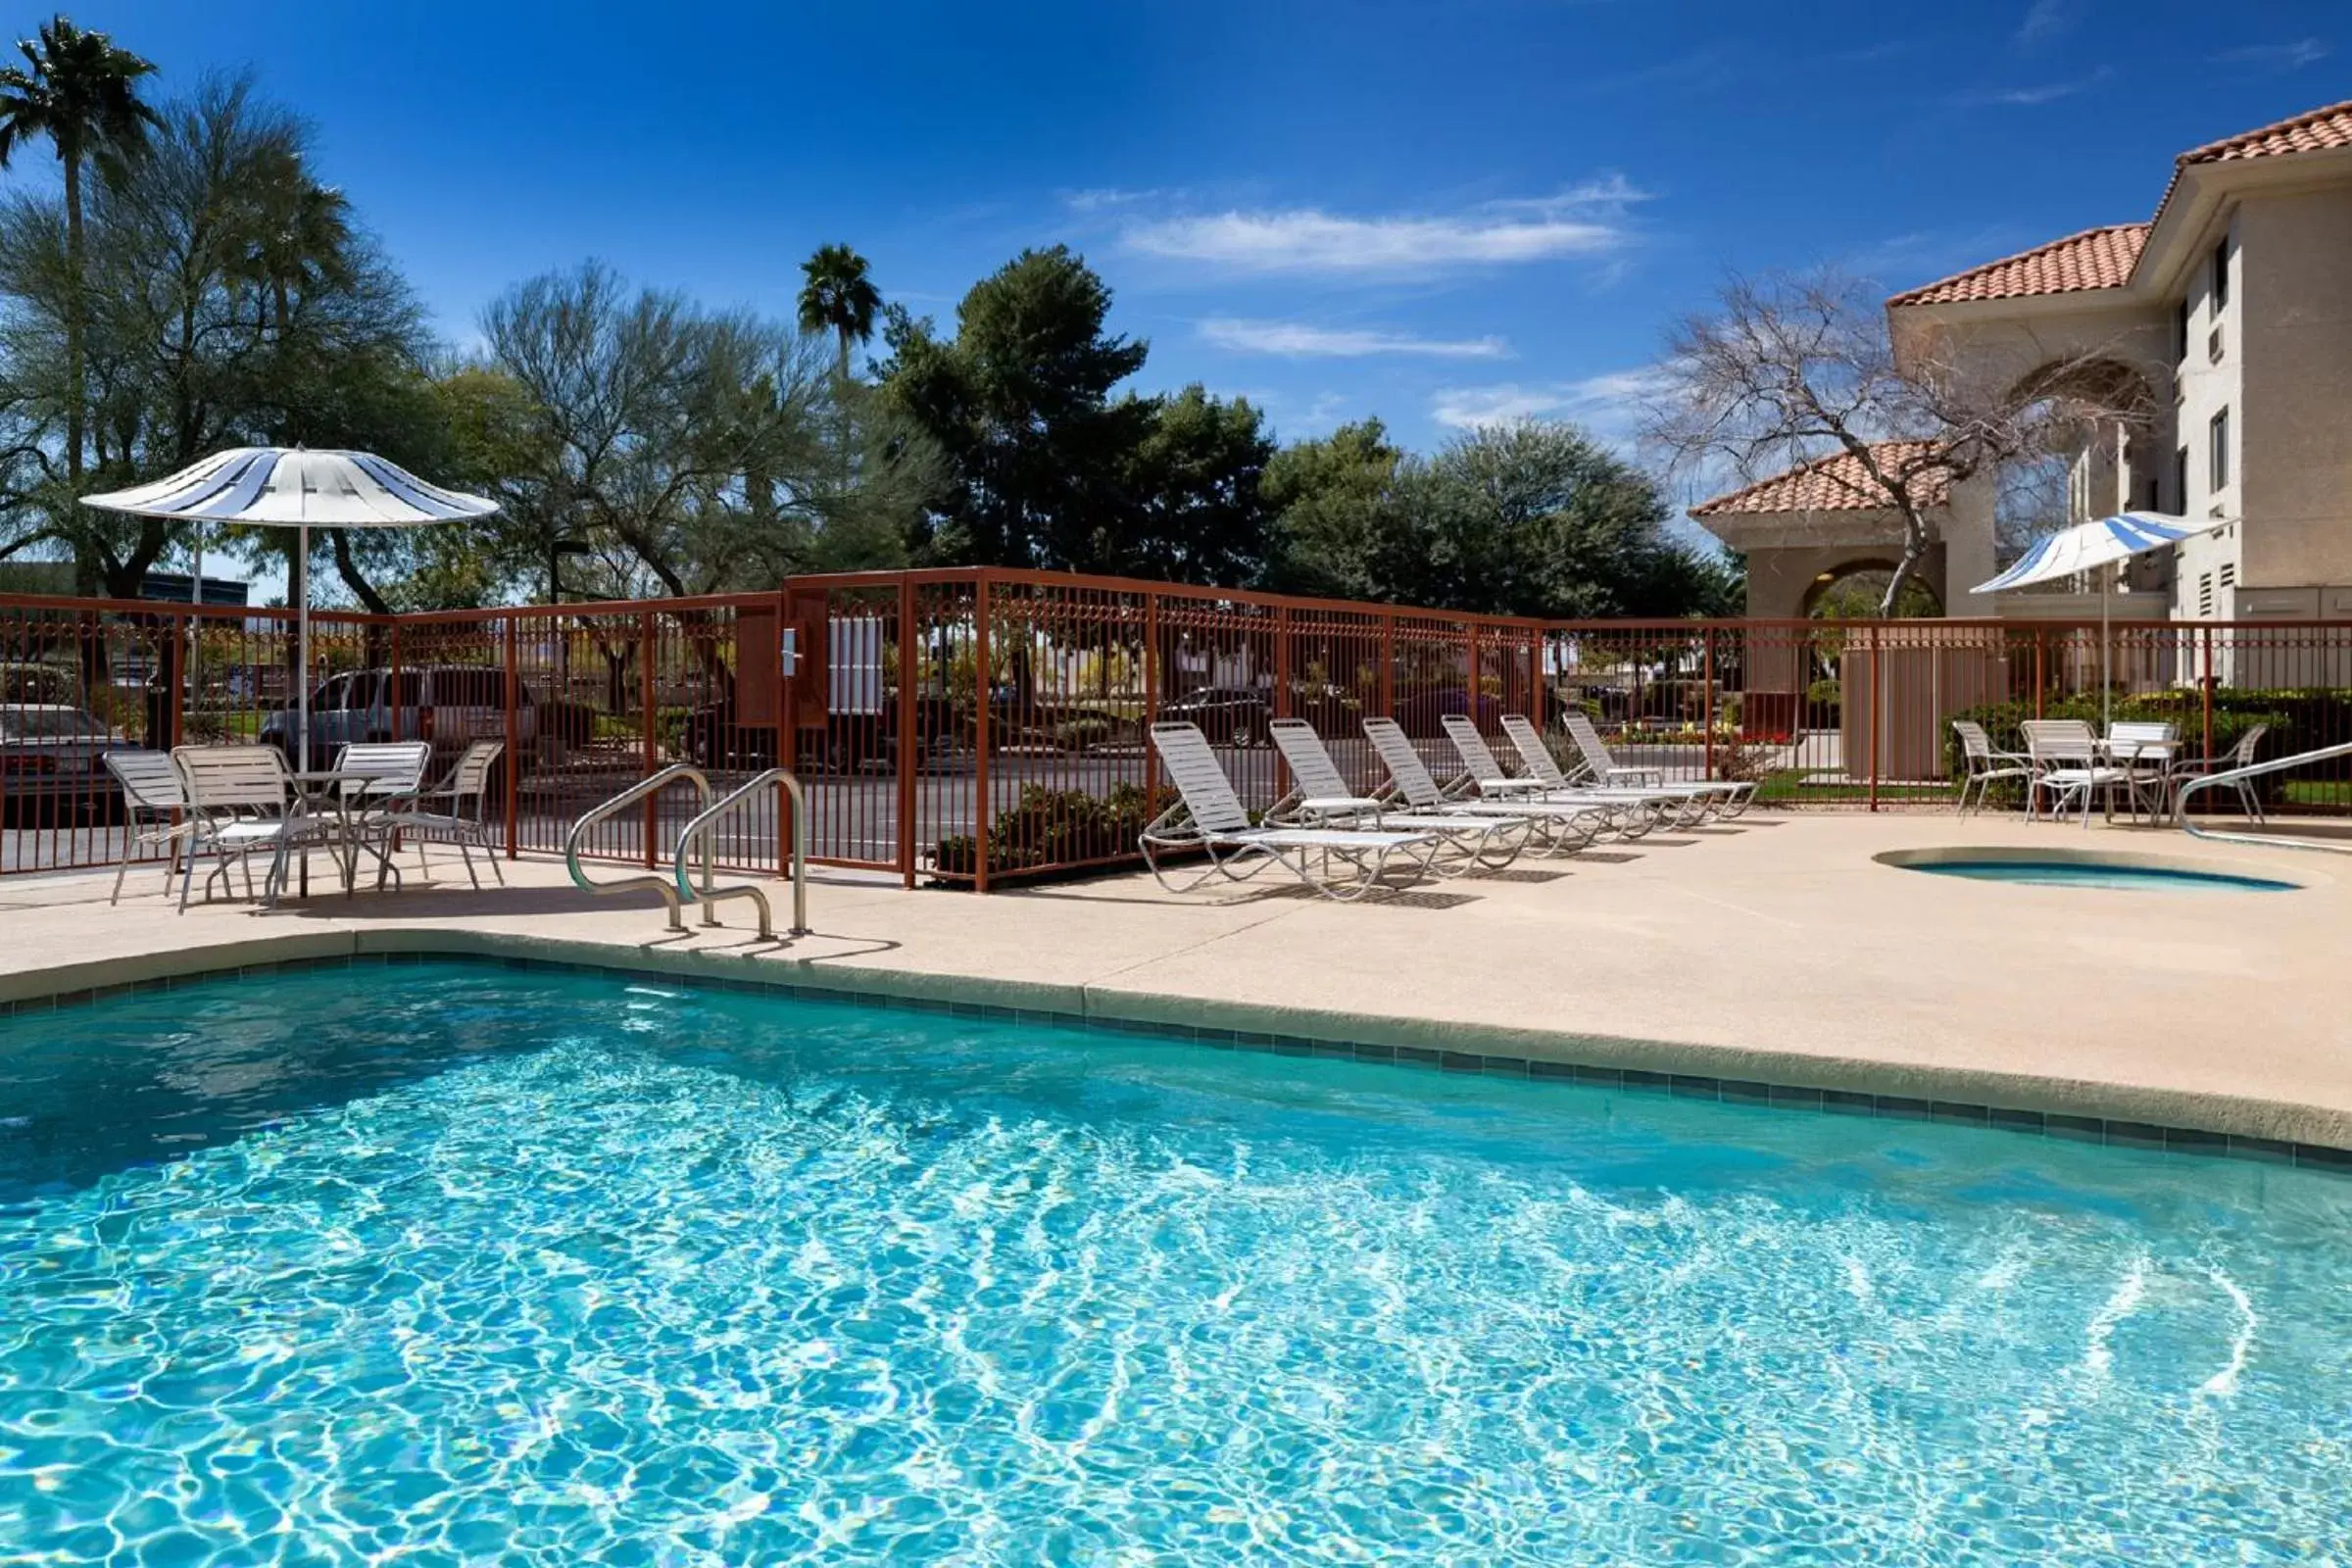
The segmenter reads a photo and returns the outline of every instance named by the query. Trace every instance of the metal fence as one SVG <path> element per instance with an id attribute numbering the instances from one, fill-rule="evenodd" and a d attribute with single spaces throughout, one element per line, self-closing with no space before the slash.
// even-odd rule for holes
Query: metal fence
<path id="1" fill-rule="evenodd" d="M 1394 716 L 1442 775 L 1454 771 L 1440 720 L 1461 712 L 1497 737 L 1501 715 L 1585 709 L 1627 761 L 1681 779 L 1753 777 L 1771 804 L 1880 808 L 1950 802 L 1950 718 L 1975 714 L 2007 743 L 2026 716 L 2161 718 L 2177 724 L 2191 754 L 2218 755 L 2258 722 L 2270 756 L 2352 739 L 2352 622 L 2124 624 L 2020 621 L 1680 621 L 1555 623 L 1058 574 L 960 569 L 795 578 L 774 594 L 390 615 L 315 612 L 311 669 L 299 673 L 289 612 L 0 595 L 0 873 L 111 863 L 124 845 L 120 800 L 97 760 L 108 749 L 246 741 L 291 747 L 293 694 L 309 681 L 317 760 L 349 740 L 426 739 L 445 761 L 476 737 L 506 742 L 493 798 L 511 853 L 556 851 L 587 808 L 670 761 L 695 761 L 720 783 L 783 761 L 805 777 L 813 859 L 968 886 L 1134 858 L 1136 829 L 1164 800 L 1146 731 L 1158 718 L 1190 718 L 1209 734 L 1247 805 L 1262 808 L 1286 787 L 1266 727 L 1277 716 L 1308 719 L 1359 788 L 1381 779 L 1360 722 Z M 683 789 L 601 825 L 586 853 L 603 859 L 660 863 L 693 807 Z M 792 829 L 781 795 L 731 820 L 718 849 L 730 867 L 774 872 Z M 2352 809 L 2352 773 L 2342 761 L 2266 781 L 2271 806 L 2289 810 Z"/>

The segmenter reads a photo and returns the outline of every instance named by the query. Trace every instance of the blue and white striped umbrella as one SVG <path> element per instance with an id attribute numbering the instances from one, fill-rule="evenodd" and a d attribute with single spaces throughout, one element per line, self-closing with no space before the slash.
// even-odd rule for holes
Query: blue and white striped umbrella
<path id="1" fill-rule="evenodd" d="M 2228 519 L 2196 519 L 2145 512 L 2131 512 L 2075 526 L 2037 541 L 2020 560 L 1998 575 L 1971 590 L 1978 594 L 2001 592 L 2076 575 L 2167 546 L 2223 525 Z"/>
<path id="2" fill-rule="evenodd" d="M 501 509 L 490 499 L 433 486 L 379 457 L 360 452 L 291 448 L 239 448 L 222 451 L 164 479 L 130 489 L 82 497 L 83 505 L 116 512 L 190 522 L 289 526 L 298 529 L 300 560 L 308 562 L 312 527 L 400 527 L 485 518 Z M 300 678 L 297 695 L 297 767 L 310 766 L 309 677 L 312 669 L 308 579 L 304 572 L 298 606 Z"/>
<path id="3" fill-rule="evenodd" d="M 499 512 L 497 502 L 432 485 L 380 458 L 360 452 L 240 447 L 220 452 L 166 478 L 129 489 L 84 497 L 85 505 L 111 511 L 193 521 L 307 527 L 394 527 L 481 518 Z"/>

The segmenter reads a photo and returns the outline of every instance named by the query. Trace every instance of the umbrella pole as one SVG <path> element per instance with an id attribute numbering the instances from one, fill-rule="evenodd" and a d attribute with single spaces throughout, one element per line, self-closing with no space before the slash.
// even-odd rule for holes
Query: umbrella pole
<path id="1" fill-rule="evenodd" d="M 298 527 L 298 552 L 294 572 L 298 585 L 298 751 L 297 771 L 308 771 L 310 767 L 310 717 L 309 685 L 311 669 L 311 633 L 307 568 L 309 540 L 309 527 L 304 524 Z"/>
<path id="2" fill-rule="evenodd" d="M 2101 568 L 2102 643 L 2102 734 L 2112 730 L 2112 645 L 2109 612 L 2109 600 L 2111 568 Z"/>

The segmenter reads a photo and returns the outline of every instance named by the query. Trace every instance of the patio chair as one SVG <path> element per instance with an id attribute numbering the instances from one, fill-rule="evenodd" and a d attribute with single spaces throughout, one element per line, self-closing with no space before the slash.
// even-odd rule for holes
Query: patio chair
<path id="1" fill-rule="evenodd" d="M 344 776 L 333 785 L 344 830 L 351 840 L 346 846 L 350 858 L 345 886 L 356 880 L 359 853 L 366 848 L 378 861 L 377 886 L 380 891 L 388 874 L 397 881 L 399 874 L 391 859 L 387 822 L 392 812 L 415 804 L 432 756 L 429 742 L 349 742 L 337 749 L 331 771 Z"/>
<path id="2" fill-rule="evenodd" d="M 1425 872 L 1440 841 L 1425 832 L 1252 825 L 1201 730 L 1187 721 L 1153 723 L 1149 736 L 1179 793 L 1180 801 L 1145 826 L 1139 842 L 1149 868 L 1162 887 L 1181 894 L 1218 875 L 1239 883 L 1273 863 L 1280 865 L 1316 893 L 1343 903 L 1360 899 L 1380 886 L 1392 857 L 1401 856 Z M 1206 856 L 1207 869 L 1182 885 L 1171 881 L 1162 869 L 1161 856 L 1180 851 L 1200 851 Z"/>
<path id="3" fill-rule="evenodd" d="M 2144 799 L 2153 819 L 2170 800 L 2170 780 L 2179 748 L 2177 725 L 2164 721 L 2121 721 L 2109 723 L 2106 744 L 2108 760 L 2130 773 L 2134 809 Z"/>
<path id="4" fill-rule="evenodd" d="M 104 754 L 103 763 L 120 785 L 124 803 L 123 847 L 109 904 L 118 905 L 129 864 L 142 849 L 169 848 L 163 889 L 168 896 L 195 823 L 189 815 L 180 778 L 168 752 L 117 751 Z"/>
<path id="5" fill-rule="evenodd" d="M 1662 768 L 1617 764 L 1588 712 L 1571 706 L 1563 710 L 1562 723 L 1576 746 L 1591 782 L 1605 787 L 1631 784 L 1680 794 L 1707 797 L 1709 812 L 1726 818 L 1737 817 L 1751 804 L 1759 782 L 1724 780 L 1690 781 L 1668 780 Z"/>
<path id="6" fill-rule="evenodd" d="M 2186 760 L 2175 764 L 2170 773 L 2171 798 L 2167 807 L 2176 820 L 2180 817 L 2180 789 L 2188 779 L 2248 766 L 2254 761 L 2260 745 L 2270 727 L 2269 722 L 2261 722 L 2247 729 L 2230 749 L 2220 756 Z M 2250 779 L 2237 779 L 2230 786 L 2249 820 L 2258 823 L 2267 820 L 2257 792 Z"/>
<path id="7" fill-rule="evenodd" d="M 1390 776 L 1390 786 L 1411 810 L 1527 818 L 1535 822 L 1545 854 L 1566 854 L 1587 847 L 1605 830 L 1636 837 L 1642 828 L 1629 830 L 1617 821 L 1609 806 L 1593 802 L 1502 801 L 1446 797 L 1403 730 L 1391 718 L 1365 718 L 1363 728 Z"/>
<path id="8" fill-rule="evenodd" d="M 2026 811 L 2028 821 L 2037 817 L 2039 798 L 2045 791 L 2052 796 L 2052 821 L 2062 816 L 2071 801 L 2081 798 L 2082 823 L 2086 828 L 2092 797 L 2105 791 L 2108 814 L 2112 815 L 2114 790 L 2132 788 L 2129 770 L 2100 760 L 2099 745 L 2088 723 L 2081 720 L 2025 720 L 2022 725 L 2032 771 L 2029 779 Z"/>
<path id="9" fill-rule="evenodd" d="M 1996 750 L 1984 726 L 1973 721 L 1956 719 L 1951 723 L 1962 744 L 1964 766 L 1957 805 L 1960 814 L 1967 814 L 1971 790 L 1976 792 L 1978 810 L 1984 808 L 1992 783 L 2009 778 L 2030 779 L 2033 775 L 2032 760 L 2025 754 Z"/>
<path id="10" fill-rule="evenodd" d="M 1621 816 L 1638 822 L 1638 833 L 1671 820 L 1677 825 L 1692 824 L 1711 812 L 1721 796 L 1694 786 L 1602 786 L 1570 778 L 1557 764 L 1527 716 L 1510 713 L 1501 720 L 1526 772 L 1510 775 L 1474 723 L 1462 715 L 1446 715 L 1441 721 L 1465 770 L 1465 775 L 1482 794 L 1598 806 L 1615 819 Z"/>
<path id="11" fill-rule="evenodd" d="M 471 857 L 472 849 L 482 849 L 500 886 L 505 886 L 494 828 L 500 825 L 490 817 L 488 804 L 493 768 L 505 749 L 503 741 L 477 741 L 468 745 L 439 788 L 412 795 L 408 802 L 384 812 L 377 825 L 391 843 L 407 840 L 416 845 L 420 870 L 430 875 L 425 851 L 426 843 L 444 843 L 458 848 L 474 890 L 481 887 Z"/>
<path id="12" fill-rule="evenodd" d="M 258 850 L 269 848 L 273 858 L 262 891 L 266 903 L 274 903 L 294 856 L 313 847 L 333 847 L 339 832 L 333 820 L 310 814 L 278 750 L 269 746 L 181 746 L 172 752 L 193 826 L 178 906 L 183 913 L 190 897 L 196 856 L 210 852 L 216 862 L 206 881 L 208 903 L 215 880 L 227 884 L 235 871 L 242 870 L 249 899 L 253 894 L 249 858 Z"/>
<path id="13" fill-rule="evenodd" d="M 1441 875 L 1457 875 L 1476 868 L 1498 869 L 1511 863 L 1527 845 L 1535 823 L 1529 818 L 1477 813 L 1413 811 L 1392 801 L 1355 795 L 1313 728 L 1305 719 L 1273 719 L 1267 728 L 1294 779 L 1294 788 L 1266 811 L 1266 820 L 1286 825 L 1357 827 L 1429 833 L 1443 842 L 1443 850 L 1431 860 L 1431 869 Z"/>

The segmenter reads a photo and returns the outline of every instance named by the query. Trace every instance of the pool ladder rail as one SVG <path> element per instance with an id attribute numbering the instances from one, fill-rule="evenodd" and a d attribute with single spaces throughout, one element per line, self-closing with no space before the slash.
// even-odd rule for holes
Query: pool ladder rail
<path id="1" fill-rule="evenodd" d="M 793 921 L 788 936 L 809 935 L 807 908 L 808 820 L 805 790 L 792 769 L 771 767 L 713 802 L 710 778 L 696 765 L 681 762 L 668 765 L 593 808 L 572 824 L 565 841 L 565 867 L 575 886 L 600 895 L 651 890 L 663 898 L 669 930 L 684 932 L 683 906 L 690 902 L 701 904 L 704 927 L 720 926 L 715 906 L 726 899 L 748 899 L 757 907 L 760 940 L 774 940 L 773 914 L 764 890 L 751 883 L 720 887 L 715 884 L 714 828 L 761 790 L 782 786 L 790 802 L 794 828 L 789 868 L 793 899 Z M 590 878 L 581 862 L 582 847 L 592 827 L 682 781 L 696 790 L 700 808 L 680 833 L 670 875 L 652 873 L 606 882 Z M 691 871 L 697 846 L 702 850 L 699 887 Z"/>
<path id="2" fill-rule="evenodd" d="M 2315 762 L 2352 755 L 2352 742 L 2334 745 L 2189 778 L 2179 789 L 2174 802 L 2176 823 L 2191 837 L 2214 842 L 2308 850 L 2338 854 L 2352 854 L 2352 840 L 2328 841 L 2276 834 L 2217 830 L 2199 826 L 2188 814 L 2190 797 L 2200 791 L 2220 787 L 2237 787 L 2252 778 Z"/>

